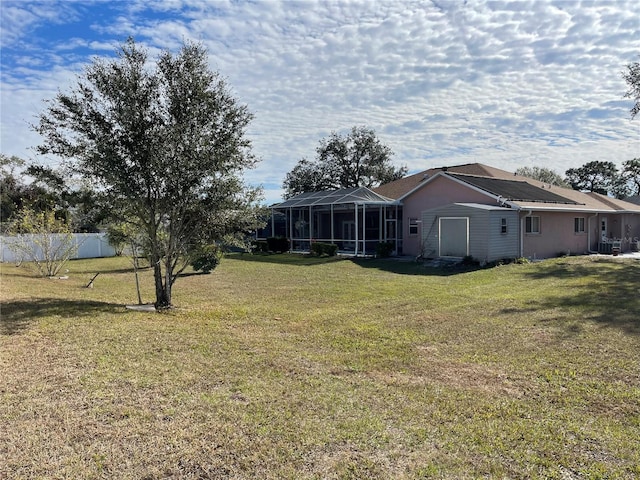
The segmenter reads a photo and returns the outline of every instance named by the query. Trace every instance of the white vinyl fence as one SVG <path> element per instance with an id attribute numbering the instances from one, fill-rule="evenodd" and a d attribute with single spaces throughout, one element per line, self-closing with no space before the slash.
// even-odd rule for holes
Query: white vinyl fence
<path id="1" fill-rule="evenodd" d="M 75 259 L 108 257 L 115 256 L 115 250 L 108 242 L 104 233 L 77 233 L 73 235 L 78 248 L 76 255 L 71 258 Z M 0 262 L 16 262 L 20 260 L 16 255 L 9 247 L 10 244 L 20 241 L 29 241 L 28 234 L 22 237 L 0 236 Z"/>

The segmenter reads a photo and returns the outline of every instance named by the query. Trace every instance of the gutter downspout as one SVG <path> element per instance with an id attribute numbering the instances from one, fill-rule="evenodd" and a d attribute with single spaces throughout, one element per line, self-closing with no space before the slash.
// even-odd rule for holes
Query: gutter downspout
<path id="1" fill-rule="evenodd" d="M 588 218 L 588 227 L 587 225 L 588 231 L 588 253 L 591 254 L 599 253 L 599 251 L 596 251 L 592 250 L 591 245 L 591 220 L 592 218 L 596 218 L 600 215 L 596 212 L 595 214 L 589 217 Z"/>
<path id="2" fill-rule="evenodd" d="M 531 216 L 533 212 L 534 211 L 530 209 L 526 215 L 521 218 L 520 231 L 520 257 L 524 257 L 524 244 L 525 224 L 525 220 L 526 218 Z"/>

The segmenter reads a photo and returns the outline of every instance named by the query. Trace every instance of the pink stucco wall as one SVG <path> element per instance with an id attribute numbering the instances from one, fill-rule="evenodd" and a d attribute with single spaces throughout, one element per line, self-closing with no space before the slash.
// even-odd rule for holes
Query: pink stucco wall
<path id="1" fill-rule="evenodd" d="M 592 241 L 596 239 L 597 229 L 597 222 L 592 220 L 589 227 L 589 217 L 593 215 L 588 213 L 540 212 L 533 212 L 532 216 L 540 216 L 540 233 L 525 233 L 524 222 L 521 223 L 522 229 L 523 256 L 530 258 L 548 258 L 557 256 L 561 254 L 581 254 L 588 253 L 590 247 L 588 243 L 590 229 Z M 585 233 L 575 233 L 575 217 L 585 218 Z M 520 218 L 524 219 L 524 212 Z M 594 248 L 598 248 L 596 243 Z"/>
<path id="2" fill-rule="evenodd" d="M 418 256 L 421 252 L 421 232 L 419 226 L 418 235 L 409 236 L 409 222 L 411 218 L 421 219 L 424 210 L 454 203 L 472 203 L 495 204 L 495 200 L 492 196 L 476 191 L 449 178 L 443 177 L 437 177 L 404 199 L 402 226 L 403 230 L 403 254 Z"/>
<path id="3" fill-rule="evenodd" d="M 598 251 L 598 244 L 602 236 L 601 228 L 603 219 L 607 227 L 604 233 L 607 238 L 622 239 L 622 251 L 628 251 L 631 247 L 629 240 L 640 236 L 640 216 L 632 214 L 595 214 L 587 212 L 533 212 L 534 216 L 540 216 L 540 234 L 531 234 L 523 233 L 522 241 L 523 247 L 523 256 L 533 258 L 548 258 L 557 256 L 561 254 L 582 254 Z M 585 233 L 575 233 L 575 217 L 585 218 Z M 521 218 L 525 216 L 524 211 Z M 524 233 L 524 222 L 522 226 Z"/>

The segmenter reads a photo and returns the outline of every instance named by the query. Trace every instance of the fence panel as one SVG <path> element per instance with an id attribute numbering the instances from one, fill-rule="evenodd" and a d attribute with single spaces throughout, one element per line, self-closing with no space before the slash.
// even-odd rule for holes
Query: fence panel
<path id="1" fill-rule="evenodd" d="M 115 250 L 108 242 L 104 233 L 77 233 L 73 235 L 78 248 L 76 254 L 71 258 L 75 259 L 108 257 L 115 256 Z M 15 262 L 19 261 L 14 252 L 10 250 L 9 245 L 15 242 L 22 241 L 30 241 L 28 236 L 20 237 L 0 236 L 0 262 Z"/>

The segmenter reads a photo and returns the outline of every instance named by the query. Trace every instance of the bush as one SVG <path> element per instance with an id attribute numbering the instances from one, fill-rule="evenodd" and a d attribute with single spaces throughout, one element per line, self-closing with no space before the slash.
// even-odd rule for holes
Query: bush
<path id="1" fill-rule="evenodd" d="M 254 240 L 252 243 L 252 251 L 255 253 L 267 253 L 269 250 L 269 246 L 267 242 L 268 241 L 260 240 Z"/>
<path id="2" fill-rule="evenodd" d="M 203 247 L 198 251 L 191 263 L 191 265 L 195 271 L 201 271 L 206 274 L 208 274 L 218 266 L 223 255 L 222 251 L 216 244 L 212 244 Z"/>
<path id="3" fill-rule="evenodd" d="M 322 256 L 324 255 L 329 256 L 337 256 L 338 247 L 336 244 L 319 242 L 313 242 L 311 245 L 311 255 Z"/>
<path id="4" fill-rule="evenodd" d="M 289 251 L 290 245 L 289 239 L 285 237 L 269 237 L 266 239 L 268 246 L 268 250 L 272 252 L 283 253 Z"/>
<path id="5" fill-rule="evenodd" d="M 462 258 L 461 264 L 467 266 L 476 266 L 480 265 L 480 261 L 474 259 L 472 255 L 468 255 Z"/>
<path id="6" fill-rule="evenodd" d="M 394 247 L 394 243 L 392 242 L 381 242 L 377 244 L 376 249 L 376 256 L 380 258 L 387 258 L 391 256 L 393 252 Z"/>
<path id="7" fill-rule="evenodd" d="M 14 217 L 7 232 L 11 236 L 16 236 L 15 240 L 6 245 L 16 256 L 19 262 L 29 261 L 41 277 L 56 276 L 69 259 L 75 255 L 79 246 L 76 242 L 69 223 L 63 219 L 57 219 L 53 210 L 37 212 L 29 208 L 23 208 Z"/>

